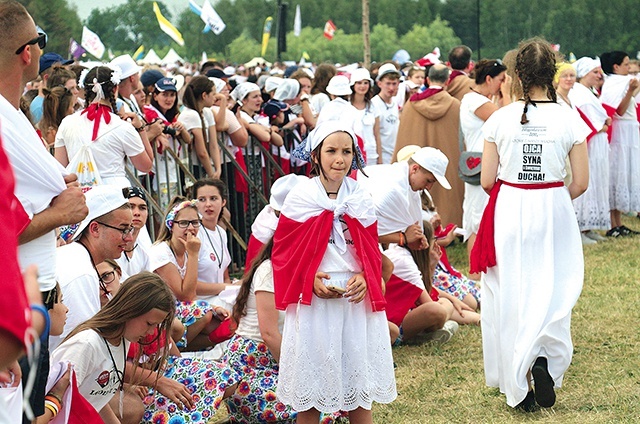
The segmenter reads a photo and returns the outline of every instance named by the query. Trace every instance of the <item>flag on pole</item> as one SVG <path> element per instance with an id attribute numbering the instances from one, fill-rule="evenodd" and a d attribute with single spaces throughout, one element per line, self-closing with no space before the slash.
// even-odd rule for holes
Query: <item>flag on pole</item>
<path id="1" fill-rule="evenodd" d="M 134 52 L 133 56 L 132 56 L 135 61 L 141 60 L 143 58 L 144 54 L 144 49 L 145 51 L 144 45 L 142 45 Z"/>
<path id="2" fill-rule="evenodd" d="M 296 12 L 294 20 L 294 36 L 299 37 L 301 32 L 301 16 L 300 5 L 296 5 Z"/>
<path id="3" fill-rule="evenodd" d="M 218 14 L 214 9 L 208 0 L 205 1 L 202 7 L 200 16 L 207 26 L 211 28 L 211 29 L 215 35 L 219 35 L 226 27 L 226 25 Z"/>
<path id="4" fill-rule="evenodd" d="M 273 19 L 270 15 L 269 17 L 267 17 L 264 24 L 262 42 L 261 56 L 265 56 L 270 36 L 270 35 Z"/>
<path id="5" fill-rule="evenodd" d="M 577 60 L 577 59 L 574 53 L 572 52 L 570 52 L 569 57 L 569 62 L 572 63 L 576 62 Z"/>
<path id="6" fill-rule="evenodd" d="M 302 54 L 302 58 L 306 60 L 310 60 L 310 58 L 309 54 L 305 51 L 303 51 Z"/>
<path id="7" fill-rule="evenodd" d="M 72 38 L 70 40 L 69 55 L 75 59 L 76 60 L 78 60 L 86 51 L 77 41 Z"/>
<path id="8" fill-rule="evenodd" d="M 115 56 L 111 49 L 112 48 L 108 48 L 107 53 L 109 60 L 111 60 L 115 58 Z"/>
<path id="9" fill-rule="evenodd" d="M 94 56 L 100 60 L 104 54 L 105 50 L 105 46 L 101 41 L 98 35 L 90 30 L 84 25 L 82 36 L 81 45 L 86 51 Z"/>
<path id="10" fill-rule="evenodd" d="M 189 0 L 189 6 L 192 11 L 198 16 L 202 18 L 202 8 L 194 1 L 196 0 Z M 205 33 L 209 33 L 207 32 L 211 31 L 211 27 L 207 24 L 206 24 L 202 32 Z"/>
<path id="11" fill-rule="evenodd" d="M 161 30 L 171 37 L 173 40 L 181 46 L 184 46 L 184 41 L 181 34 L 162 14 L 157 3 L 153 1 L 153 9 L 156 15 Z"/>
<path id="12" fill-rule="evenodd" d="M 332 40 L 334 36 L 334 34 L 337 28 L 334 23 L 330 20 L 328 20 L 325 25 L 324 30 L 324 37 L 328 39 L 328 40 Z"/>

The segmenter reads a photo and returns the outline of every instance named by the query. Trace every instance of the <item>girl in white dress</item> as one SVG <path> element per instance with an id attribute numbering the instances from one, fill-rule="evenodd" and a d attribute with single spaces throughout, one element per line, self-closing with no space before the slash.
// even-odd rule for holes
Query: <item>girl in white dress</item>
<path id="1" fill-rule="evenodd" d="M 471 258 L 471 270 L 486 272 L 482 288 L 482 332 L 486 383 L 506 394 L 508 405 L 528 411 L 536 410 L 536 406 L 549 407 L 555 403 L 555 387 L 561 387 L 564 374 L 571 361 L 573 350 L 570 332 L 571 312 L 581 292 L 584 271 L 581 238 L 571 200 L 586 191 L 589 177 L 586 145 L 584 141 L 590 130 L 575 112 L 557 103 L 552 83 L 555 72 L 555 56 L 550 46 L 543 40 L 535 38 L 522 43 L 516 58 L 516 73 L 522 85 L 525 98 L 495 112 L 486 122 L 483 131 L 485 138 L 481 182 L 486 191 L 491 191 Z M 568 154 L 574 179 L 568 187 L 564 187 L 565 161 Z M 530 376 L 534 379 L 535 392 L 531 385 Z"/>
<path id="2" fill-rule="evenodd" d="M 305 149 L 313 164 L 316 177 L 301 182 L 292 189 L 285 200 L 275 233 L 272 259 L 276 308 L 286 311 L 280 358 L 280 372 L 276 394 L 281 401 L 298 412 L 298 423 L 317 423 L 321 412 L 349 411 L 351 423 L 372 423 L 372 401 L 388 403 L 396 399 L 396 391 L 389 337 L 381 285 L 381 255 L 378 247 L 377 224 L 372 200 L 356 181 L 346 176 L 352 168 L 361 168 L 361 160 L 356 160 L 356 137 L 350 129 L 351 122 L 325 121 L 309 135 Z"/>

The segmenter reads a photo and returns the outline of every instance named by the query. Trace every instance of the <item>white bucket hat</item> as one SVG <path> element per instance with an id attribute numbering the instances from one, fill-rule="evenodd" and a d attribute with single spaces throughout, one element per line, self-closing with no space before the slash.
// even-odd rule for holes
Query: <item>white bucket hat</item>
<path id="1" fill-rule="evenodd" d="M 357 82 L 365 80 L 369 81 L 370 85 L 373 85 L 373 81 L 368 70 L 364 68 L 357 68 L 351 73 L 350 80 L 350 85 L 352 86 Z"/>
<path id="2" fill-rule="evenodd" d="M 337 96 L 349 95 L 353 93 L 352 92 L 349 82 L 349 78 L 343 75 L 336 75 L 330 79 L 329 83 L 326 88 L 328 93 Z"/>

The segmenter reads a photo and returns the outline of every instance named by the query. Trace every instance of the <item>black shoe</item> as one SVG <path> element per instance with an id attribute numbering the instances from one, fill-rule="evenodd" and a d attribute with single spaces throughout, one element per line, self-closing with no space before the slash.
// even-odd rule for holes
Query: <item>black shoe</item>
<path id="1" fill-rule="evenodd" d="M 556 397 L 554 389 L 554 382 L 548 371 L 548 366 L 547 359 L 543 357 L 538 357 L 536 360 L 532 369 L 532 375 L 534 380 L 535 394 L 535 400 L 540 406 L 545 408 L 553 406 L 555 403 Z"/>
<path id="2" fill-rule="evenodd" d="M 616 227 L 612 228 L 605 233 L 606 236 L 609 237 L 617 238 L 623 236 L 622 232 L 620 228 L 621 227 Z"/>
<path id="3" fill-rule="evenodd" d="M 520 402 L 515 408 L 522 411 L 527 412 L 532 412 L 536 411 L 537 407 L 533 389 L 532 391 L 531 389 L 527 394 L 523 401 Z"/>
<path id="4" fill-rule="evenodd" d="M 640 232 L 633 230 L 632 230 L 625 226 L 622 226 L 618 227 L 622 236 L 627 236 L 636 235 L 640 234 Z"/>

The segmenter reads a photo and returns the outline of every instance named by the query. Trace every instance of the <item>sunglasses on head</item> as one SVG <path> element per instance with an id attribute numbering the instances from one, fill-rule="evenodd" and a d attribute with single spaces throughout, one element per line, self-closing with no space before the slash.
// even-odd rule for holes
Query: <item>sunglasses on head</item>
<path id="1" fill-rule="evenodd" d="M 47 43 L 47 34 L 45 33 L 39 33 L 39 35 L 35 38 L 31 40 L 30 40 L 17 49 L 15 53 L 17 55 L 21 53 L 28 45 L 33 45 L 38 44 L 38 45 L 41 50 L 44 49 Z"/>

